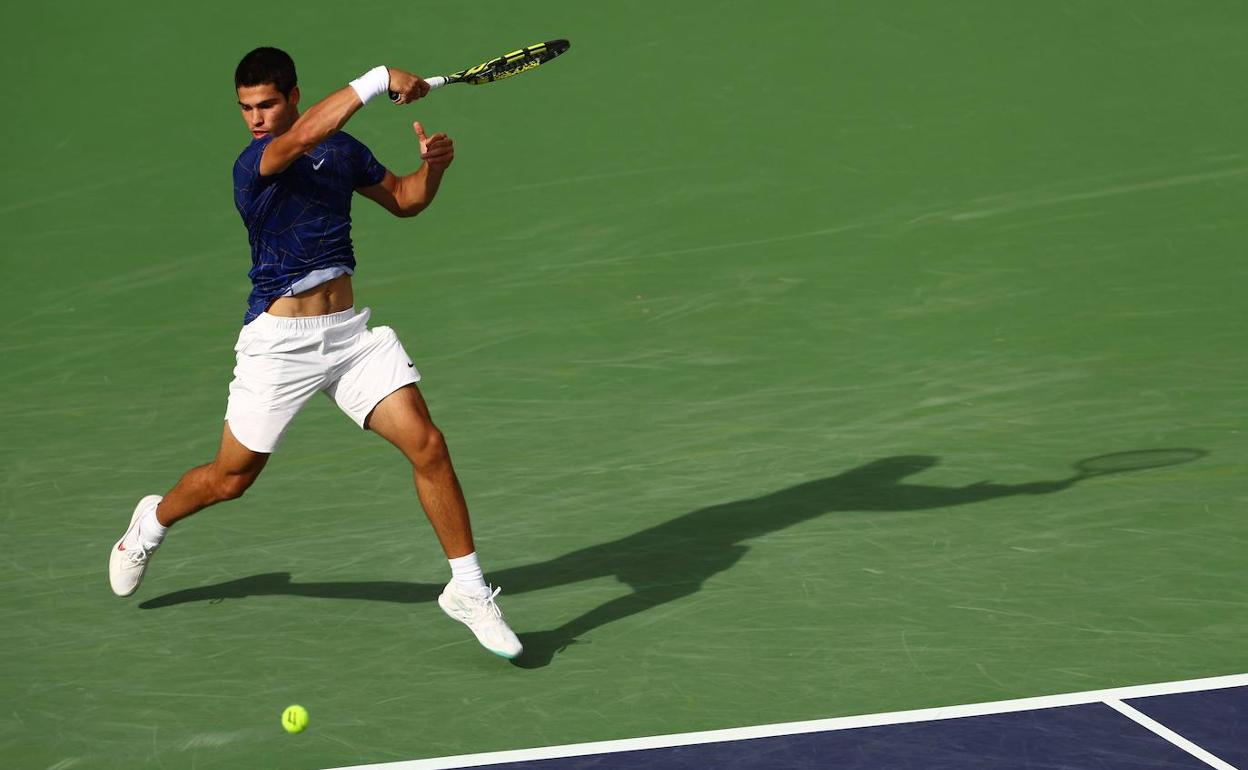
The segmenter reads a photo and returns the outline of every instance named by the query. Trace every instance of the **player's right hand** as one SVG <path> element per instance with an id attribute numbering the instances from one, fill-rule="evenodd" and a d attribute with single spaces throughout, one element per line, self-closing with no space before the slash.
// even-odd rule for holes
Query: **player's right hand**
<path id="1" fill-rule="evenodd" d="M 429 84 L 417 75 L 392 67 L 388 67 L 389 75 L 389 91 L 398 95 L 393 101 L 397 104 L 405 104 L 413 102 L 428 94 L 429 90 Z"/>

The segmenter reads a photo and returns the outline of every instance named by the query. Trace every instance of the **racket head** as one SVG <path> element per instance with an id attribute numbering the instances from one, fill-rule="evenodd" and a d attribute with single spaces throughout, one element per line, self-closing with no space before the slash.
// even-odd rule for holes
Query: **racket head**
<path id="1" fill-rule="evenodd" d="M 566 52 L 570 47 L 570 42 L 565 39 L 556 39 L 531 45 L 506 54 L 449 76 L 449 82 L 454 83 L 458 82 L 479 85 L 511 77 L 534 68 Z"/>
<path id="2" fill-rule="evenodd" d="M 1208 451 L 1191 448 L 1163 448 L 1161 449 L 1138 450 L 1105 454 L 1083 459 L 1072 465 L 1082 476 L 1101 475 L 1146 470 L 1183 464 L 1205 457 Z"/>

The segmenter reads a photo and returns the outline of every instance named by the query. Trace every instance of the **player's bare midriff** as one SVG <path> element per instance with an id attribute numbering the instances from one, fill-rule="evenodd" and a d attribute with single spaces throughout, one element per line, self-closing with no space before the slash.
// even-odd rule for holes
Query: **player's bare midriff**
<path id="1" fill-rule="evenodd" d="M 266 312 L 271 315 L 285 317 L 301 317 L 325 315 L 349 309 L 354 305 L 353 289 L 350 275 L 344 274 L 313 288 L 288 297 L 280 297 L 269 306 Z"/>

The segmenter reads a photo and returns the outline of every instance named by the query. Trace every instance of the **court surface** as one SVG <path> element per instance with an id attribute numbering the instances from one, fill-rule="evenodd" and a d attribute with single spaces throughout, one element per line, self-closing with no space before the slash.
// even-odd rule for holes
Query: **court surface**
<path id="1" fill-rule="evenodd" d="M 1248 11 L 1241 3 L 780 3 L 543 2 L 438 7 L 388 1 L 350 12 L 330 3 L 102 6 L 74 1 L 0 8 L 6 160 L 0 208 L 8 311 L 0 326 L 0 518 L 5 570 L 0 577 L 0 765 L 17 768 L 343 768 L 905 713 L 1244 675 L 1248 606 L 1244 583 L 1246 468 L 1248 163 L 1243 43 Z M 397 173 L 418 165 L 412 120 L 454 136 L 457 157 L 431 210 L 399 221 L 361 198 L 355 207 L 356 300 L 397 332 L 424 375 L 422 390 L 448 441 L 472 511 L 479 554 L 527 653 L 515 666 L 486 653 L 434 603 L 448 572 L 397 452 L 318 399 L 305 409 L 249 494 L 177 525 L 133 598 L 117 600 L 107 588 L 105 557 L 141 495 L 162 492 L 216 450 L 247 288 L 247 236 L 233 207 L 229 168 L 247 141 L 230 79 L 240 55 L 260 43 L 283 46 L 296 58 L 306 105 L 380 62 L 434 75 L 555 36 L 573 41 L 565 57 L 505 83 L 448 88 L 407 109 L 372 103 L 346 126 Z M 1069 731 L 1099 720 L 1160 768 L 1201 761 L 1098 700 L 1051 709 L 828 731 L 814 757 L 925 744 L 931 757 L 977 757 L 998 767 L 1137 767 Z M 1167 711 L 1182 696 L 1243 716 L 1242 683 L 1189 695 L 1122 696 L 1125 702 L 1234 766 L 1245 762 Z M 1002 744 L 992 751 L 946 727 L 995 721 L 1071 738 L 1076 756 L 1048 763 Z M 1174 449 L 1187 461 L 1098 477 L 1074 469 L 1087 457 Z M 277 718 L 293 702 L 311 712 L 305 733 L 285 735 Z"/>

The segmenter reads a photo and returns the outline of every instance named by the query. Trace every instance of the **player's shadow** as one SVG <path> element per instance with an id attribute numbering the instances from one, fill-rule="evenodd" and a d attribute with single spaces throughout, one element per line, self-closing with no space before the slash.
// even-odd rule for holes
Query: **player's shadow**
<path id="1" fill-rule="evenodd" d="M 599 605 L 551 630 L 520 634 L 526 652 L 515 663 L 526 668 L 549 665 L 554 654 L 595 628 L 695 594 L 708 579 L 734 566 L 749 550 L 746 542 L 826 514 L 841 511 L 907 511 L 942 508 L 1015 496 L 1057 493 L 1088 477 L 1084 472 L 1063 480 L 1010 484 L 980 482 L 955 488 L 903 482 L 905 478 L 937 465 L 936 456 L 889 456 L 829 477 L 800 484 L 761 496 L 705 507 L 614 541 L 590 546 L 546 561 L 490 572 L 487 576 L 511 594 L 533 591 L 611 576 L 629 586 L 631 593 Z M 442 585 L 391 581 L 294 583 L 286 572 L 257 575 L 223 583 L 169 593 L 141 603 L 140 608 L 151 609 L 198 601 L 212 602 L 261 595 L 287 595 L 409 603 L 432 602 L 441 591 Z"/>

